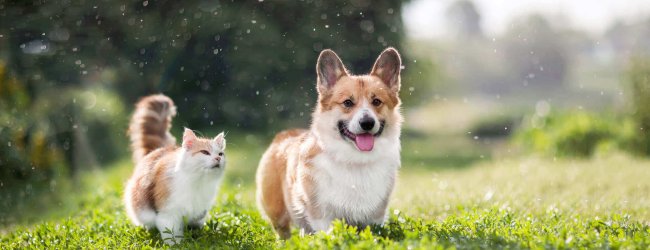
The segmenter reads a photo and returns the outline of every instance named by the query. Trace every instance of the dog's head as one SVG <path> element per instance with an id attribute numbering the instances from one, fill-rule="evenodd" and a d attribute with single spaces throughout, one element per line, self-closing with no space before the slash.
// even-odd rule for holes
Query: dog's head
<path id="1" fill-rule="evenodd" d="M 325 136 L 335 136 L 353 145 L 360 151 L 372 151 L 375 146 L 375 141 L 387 133 L 386 128 L 393 128 L 392 134 L 399 133 L 399 126 L 401 119 L 399 112 L 400 100 L 398 96 L 400 85 L 401 58 L 396 49 L 388 48 L 381 53 L 369 74 L 357 76 L 349 74 L 339 57 L 331 50 L 322 50 L 317 63 L 317 87 L 319 95 L 317 109 L 314 115 L 316 126 L 323 128 L 318 131 Z"/>

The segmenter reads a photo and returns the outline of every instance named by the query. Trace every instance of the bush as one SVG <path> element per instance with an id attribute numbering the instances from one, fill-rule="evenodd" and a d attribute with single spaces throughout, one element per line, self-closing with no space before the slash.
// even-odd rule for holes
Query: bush
<path id="1" fill-rule="evenodd" d="M 599 150 L 607 150 L 618 149 L 632 152 L 637 146 L 635 127 L 634 121 L 629 118 L 618 119 L 612 115 L 598 115 L 583 111 L 552 113 L 546 116 L 534 116 L 525 118 L 523 125 L 517 132 L 515 138 L 516 143 L 523 146 L 532 151 L 559 157 L 587 157 Z"/>
<path id="2" fill-rule="evenodd" d="M 612 125 L 598 117 L 584 113 L 579 113 L 568 117 L 564 121 L 558 124 L 555 136 L 555 143 L 556 155 L 563 156 L 590 156 L 599 144 L 612 138 L 615 133 L 612 130 Z"/>
<path id="3" fill-rule="evenodd" d="M 27 179 L 42 180 L 49 177 L 58 167 L 58 157 L 59 153 L 57 149 L 50 147 L 42 131 L 34 129 L 34 120 L 29 114 L 29 104 L 32 98 L 28 95 L 24 86 L 13 77 L 8 76 L 4 62 L 0 62 L 0 142 L 3 142 L 0 146 L 0 187 L 5 185 L 6 181 Z"/>
<path id="4" fill-rule="evenodd" d="M 469 135 L 473 136 L 477 136 L 481 138 L 486 138 L 493 137 L 491 138 L 511 136 L 510 135 L 513 129 L 516 124 L 514 115 L 502 115 L 498 116 L 493 116 L 481 119 L 471 126 L 470 131 L 473 132 Z"/>
<path id="5" fill-rule="evenodd" d="M 79 169 L 110 162 L 126 154 L 127 142 L 125 133 L 128 121 L 123 102 L 117 94 L 101 87 L 91 87 L 84 89 L 65 87 L 50 89 L 34 94 L 30 93 L 25 83 L 7 73 L 4 65 L 0 60 L 0 143 L 0 187 L 12 182 L 29 180 L 42 181 L 58 175 L 73 173 Z"/>

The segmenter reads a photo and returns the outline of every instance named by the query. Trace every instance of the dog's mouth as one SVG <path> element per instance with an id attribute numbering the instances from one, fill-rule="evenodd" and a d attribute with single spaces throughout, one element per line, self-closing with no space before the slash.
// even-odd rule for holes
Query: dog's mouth
<path id="1" fill-rule="evenodd" d="M 374 139 L 382 134 L 385 125 L 385 121 L 380 121 L 380 128 L 378 132 L 374 134 L 368 133 L 355 134 L 347 129 L 347 123 L 343 121 L 338 121 L 338 128 L 340 133 L 343 138 L 351 140 L 360 151 L 371 151 L 374 147 Z"/>

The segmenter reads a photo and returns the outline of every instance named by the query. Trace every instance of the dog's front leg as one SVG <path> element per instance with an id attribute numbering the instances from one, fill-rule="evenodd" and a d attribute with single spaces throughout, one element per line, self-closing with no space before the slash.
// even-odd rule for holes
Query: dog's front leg
<path id="1" fill-rule="evenodd" d="M 332 219 L 325 217 L 322 218 L 314 219 L 313 218 L 310 222 L 310 224 L 312 228 L 315 232 L 322 231 L 329 233 L 330 233 L 331 229 L 331 227 Z"/>
<path id="2" fill-rule="evenodd" d="M 376 225 L 383 226 L 383 225 L 388 218 L 387 214 L 387 209 L 385 209 L 380 213 L 375 214 L 370 220 L 369 223 L 371 225 Z"/>
<path id="3" fill-rule="evenodd" d="M 385 199 L 371 214 L 370 218 L 369 219 L 369 224 L 383 226 L 383 225 L 388 218 L 388 206 L 387 208 L 388 203 L 388 199 Z"/>

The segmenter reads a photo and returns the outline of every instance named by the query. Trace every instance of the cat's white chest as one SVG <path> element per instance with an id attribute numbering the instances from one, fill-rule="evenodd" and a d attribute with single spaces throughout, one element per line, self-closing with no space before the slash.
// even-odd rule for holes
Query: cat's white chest
<path id="1" fill-rule="evenodd" d="M 193 217 L 199 216 L 209 211 L 215 199 L 218 190 L 220 179 L 218 176 L 196 176 L 179 174 L 172 180 L 173 186 L 166 208 L 170 210 L 174 210 L 182 216 Z"/>

